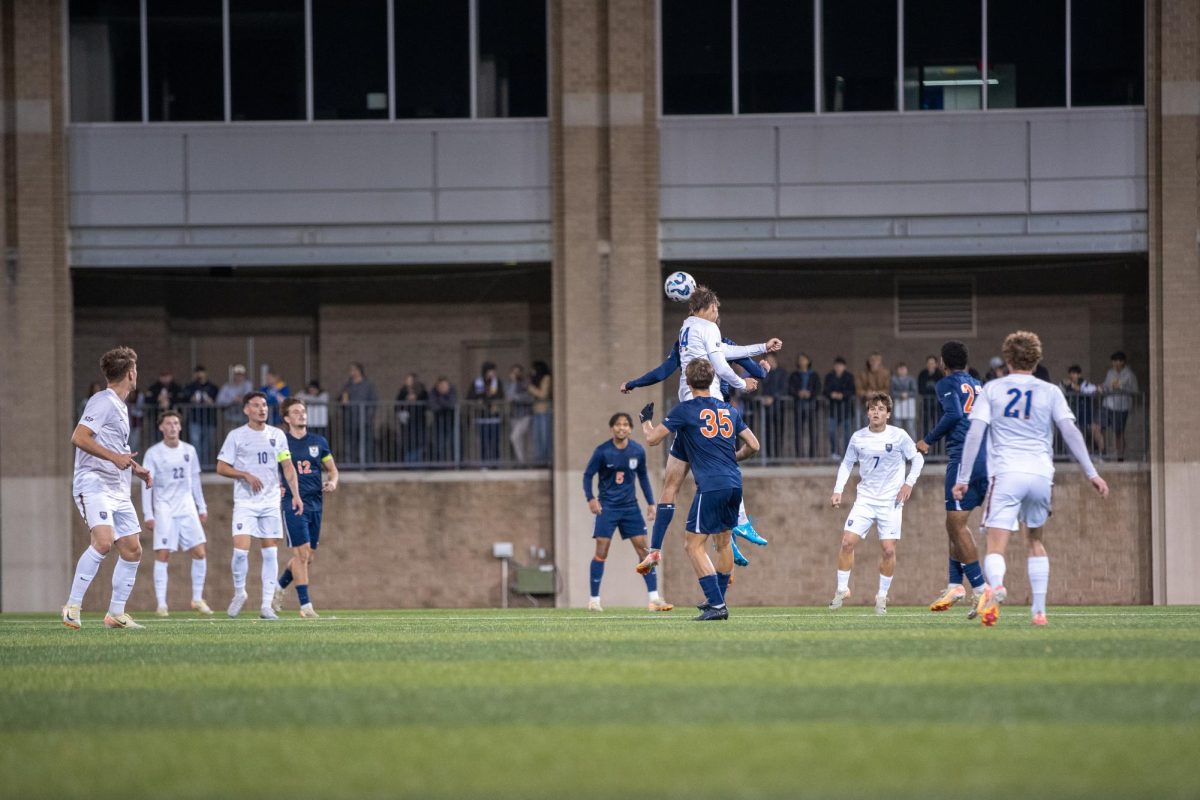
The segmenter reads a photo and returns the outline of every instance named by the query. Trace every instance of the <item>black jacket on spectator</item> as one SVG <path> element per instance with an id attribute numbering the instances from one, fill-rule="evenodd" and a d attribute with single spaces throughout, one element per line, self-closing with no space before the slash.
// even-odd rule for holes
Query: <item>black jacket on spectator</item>
<path id="1" fill-rule="evenodd" d="M 922 370 L 918 376 L 918 394 L 930 396 L 936 395 L 936 384 L 946 375 L 939 367 L 931 373 L 928 369 Z"/>
<path id="2" fill-rule="evenodd" d="M 793 397 L 799 402 L 812 404 L 821 393 L 821 382 L 820 377 L 816 371 L 810 368 L 807 372 L 795 371 L 790 374 L 788 385 L 788 394 Z M 811 392 L 811 396 L 807 398 L 801 398 L 798 393 L 804 390 Z"/>
<path id="3" fill-rule="evenodd" d="M 830 413 L 840 415 L 852 414 L 856 395 L 856 388 L 854 375 L 847 369 L 840 377 L 832 370 L 824 378 L 822 394 L 829 399 Z M 833 392 L 840 392 L 844 395 L 840 401 L 830 397 Z"/>

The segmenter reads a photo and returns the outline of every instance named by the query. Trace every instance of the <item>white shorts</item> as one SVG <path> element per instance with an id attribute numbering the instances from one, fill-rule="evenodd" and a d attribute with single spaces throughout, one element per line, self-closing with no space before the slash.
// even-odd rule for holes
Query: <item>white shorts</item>
<path id="1" fill-rule="evenodd" d="M 1045 476 L 1027 473 L 1004 473 L 990 478 L 988 494 L 984 504 L 983 525 L 988 527 L 1017 532 L 1022 522 L 1032 528 L 1040 528 L 1045 524 L 1051 513 L 1052 479 Z"/>
<path id="2" fill-rule="evenodd" d="M 232 530 L 233 536 L 247 534 L 253 537 L 263 539 L 283 539 L 283 527 L 279 507 L 270 510 L 239 508 L 235 506 L 232 521 Z"/>
<path id="3" fill-rule="evenodd" d="M 197 512 L 187 515 L 160 517 L 154 520 L 152 549 L 172 551 L 189 550 L 206 542 L 206 537 Z"/>
<path id="4" fill-rule="evenodd" d="M 845 529 L 854 533 L 865 539 L 874 524 L 879 540 L 897 540 L 901 539 L 902 517 L 903 506 L 893 503 L 878 504 L 856 501 L 845 524 Z"/>
<path id="5" fill-rule="evenodd" d="M 130 498 L 101 493 L 77 493 L 74 498 L 76 506 L 91 531 L 100 525 L 113 527 L 115 539 L 138 534 L 142 530 L 134 507 Z"/>

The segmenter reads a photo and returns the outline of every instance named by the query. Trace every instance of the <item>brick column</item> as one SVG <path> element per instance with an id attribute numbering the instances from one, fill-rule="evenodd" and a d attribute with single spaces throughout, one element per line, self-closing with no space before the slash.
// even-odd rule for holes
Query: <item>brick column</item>
<path id="1" fill-rule="evenodd" d="M 1150 222 L 1151 398 L 1154 603 L 1200 604 L 1200 542 L 1195 525 L 1200 513 L 1200 433 L 1194 417 L 1195 398 L 1200 396 L 1200 327 L 1196 323 L 1200 307 L 1200 254 L 1196 243 L 1200 225 L 1200 73 L 1200 16 L 1190 0 L 1152 0 L 1148 5 L 1147 117 L 1148 121 L 1148 193 Z"/>
<path id="2" fill-rule="evenodd" d="M 555 428 L 554 511 L 556 560 L 563 584 L 559 605 L 586 605 L 592 522 L 581 491 L 581 474 L 594 447 L 608 436 L 607 419 L 617 409 L 636 414 L 633 400 L 617 392 L 618 385 L 661 361 L 662 301 L 657 247 L 658 181 L 655 3 L 651 0 L 566 0 L 551 5 L 551 125 L 555 243 L 553 268 Z M 604 580 L 604 599 L 610 606 L 644 603 L 644 585 L 633 571 L 632 547 L 616 538 Z M 656 452 L 649 458 L 657 485 L 662 455 Z"/>

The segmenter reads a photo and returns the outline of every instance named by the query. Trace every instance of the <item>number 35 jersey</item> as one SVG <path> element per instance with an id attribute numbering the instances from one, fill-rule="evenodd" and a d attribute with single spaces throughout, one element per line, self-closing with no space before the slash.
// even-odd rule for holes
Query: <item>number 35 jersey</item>
<path id="1" fill-rule="evenodd" d="M 975 402 L 970 415 L 971 421 L 980 420 L 989 424 L 987 451 L 989 476 L 1013 472 L 1034 474 L 1052 478 L 1054 474 L 1053 453 L 1053 431 L 1057 423 L 1064 420 L 1074 422 L 1075 418 L 1062 392 L 1058 387 L 1027 374 L 1013 374 L 986 383 Z"/>
<path id="2" fill-rule="evenodd" d="M 672 409 L 662 423 L 666 428 L 683 438 L 685 450 L 699 491 L 706 492 L 729 488 L 742 488 L 742 479 L 736 458 L 738 437 L 747 426 L 738 412 L 727 403 L 711 397 L 698 397 L 681 403 Z"/>
<path id="3" fill-rule="evenodd" d="M 283 431 L 268 425 L 258 432 L 245 425 L 229 432 L 216 458 L 230 465 L 235 469 L 252 474 L 262 482 L 263 489 L 255 494 L 247 481 L 240 480 L 235 481 L 234 496 L 235 508 L 255 509 L 269 512 L 278 510 L 280 498 L 280 478 L 278 464 L 290 457 L 287 440 Z"/>

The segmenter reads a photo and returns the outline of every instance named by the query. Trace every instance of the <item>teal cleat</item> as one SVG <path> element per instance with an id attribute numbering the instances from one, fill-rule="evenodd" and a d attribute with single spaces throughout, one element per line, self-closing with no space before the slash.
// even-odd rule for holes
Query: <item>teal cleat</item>
<path id="1" fill-rule="evenodd" d="M 765 546 L 770 543 L 755 531 L 752 521 L 748 520 L 745 524 L 739 525 L 733 528 L 733 532 L 734 536 L 740 536 L 751 543 L 760 546 Z"/>
<path id="2" fill-rule="evenodd" d="M 741 552 L 736 543 L 736 539 L 731 537 L 731 543 L 735 565 L 742 567 L 746 567 L 749 566 L 749 562 Z"/>

